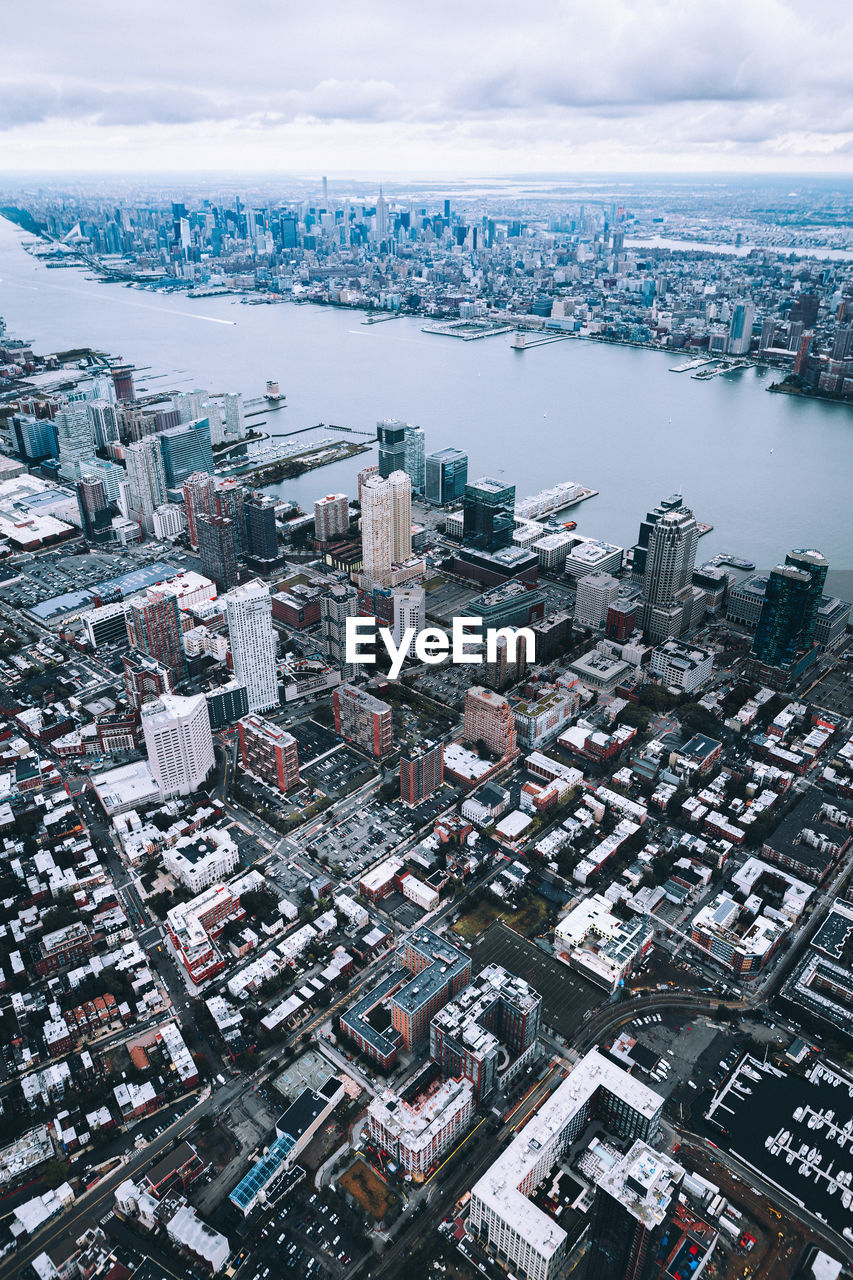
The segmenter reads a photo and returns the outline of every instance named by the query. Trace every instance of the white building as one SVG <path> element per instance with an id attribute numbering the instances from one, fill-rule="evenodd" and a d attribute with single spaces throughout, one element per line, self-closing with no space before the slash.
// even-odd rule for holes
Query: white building
<path id="1" fill-rule="evenodd" d="M 157 700 L 144 704 L 141 710 L 142 725 L 149 765 L 162 797 L 190 794 L 202 785 L 215 762 L 212 735 L 206 698 L 202 695 L 183 697 L 172 694 L 163 694 Z"/>
<path id="2" fill-rule="evenodd" d="M 80 474 L 79 464 L 95 454 L 95 437 L 94 428 L 85 404 L 81 402 L 66 407 L 57 413 L 54 422 L 56 429 L 60 464 L 59 473 L 62 479 L 71 480 L 79 478 Z"/>
<path id="3" fill-rule="evenodd" d="M 400 587 L 392 589 L 393 617 L 393 633 L 395 646 L 399 646 L 407 629 L 413 628 L 416 635 L 426 626 L 425 591 L 423 587 Z M 407 650 L 407 657 L 412 655 L 414 640 L 412 640 Z"/>
<path id="4" fill-rule="evenodd" d="M 659 677 L 666 686 L 679 689 L 688 693 L 698 688 L 711 677 L 713 666 L 713 656 L 712 651 L 671 638 L 653 649 L 649 664 L 651 673 Z"/>
<path id="5" fill-rule="evenodd" d="M 163 860 L 166 869 L 196 894 L 216 882 L 226 879 L 237 868 L 239 861 L 239 850 L 227 830 L 214 828 L 203 832 L 181 837 L 175 844 L 164 851 Z"/>
<path id="6" fill-rule="evenodd" d="M 167 499 L 166 482 L 161 450 L 158 436 L 149 436 L 126 447 L 124 457 L 128 478 L 128 488 L 126 492 L 127 509 L 122 512 L 126 517 L 139 521 L 150 535 L 154 531 L 153 514 L 156 509 L 165 504 Z"/>
<path id="7" fill-rule="evenodd" d="M 565 570 L 568 576 L 579 579 L 593 572 L 615 573 L 622 567 L 623 549 L 615 545 L 593 539 L 585 539 L 577 544 L 566 557 Z"/>
<path id="8" fill-rule="evenodd" d="M 533 550 L 537 552 L 540 569 L 556 571 L 563 568 L 569 553 L 577 542 L 577 538 L 570 533 L 564 531 L 545 535 L 533 544 Z"/>
<path id="9" fill-rule="evenodd" d="M 594 1117 L 621 1136 L 653 1140 L 658 1132 L 664 1099 L 593 1048 L 588 1053 L 472 1188 L 468 1224 L 513 1274 L 526 1280 L 550 1280 L 559 1274 L 566 1258 L 569 1237 L 556 1219 L 528 1199 Z"/>
<path id="10" fill-rule="evenodd" d="M 404 471 L 394 471 L 385 480 L 377 475 L 365 480 L 361 490 L 362 516 L 363 575 L 368 583 L 386 586 L 391 584 L 391 566 L 411 559 L 411 480 Z"/>
<path id="11" fill-rule="evenodd" d="M 166 503 L 154 509 L 152 519 L 154 537 L 161 539 L 171 539 L 179 537 L 186 528 L 186 518 L 182 507 L 174 503 Z"/>
<path id="12" fill-rule="evenodd" d="M 225 596 L 226 617 L 236 679 L 247 688 L 249 712 L 268 710 L 279 705 L 279 695 L 276 662 L 277 641 L 272 622 L 272 605 L 268 585 L 256 579 L 234 589 Z"/>
<path id="13" fill-rule="evenodd" d="M 201 1261 L 212 1274 L 216 1274 L 224 1268 L 228 1260 L 230 1250 L 229 1239 L 199 1219 L 194 1208 L 185 1203 L 169 1221 L 166 1228 L 169 1239 L 181 1249 L 185 1250 Z"/>
<path id="14" fill-rule="evenodd" d="M 609 606 L 615 601 L 619 593 L 619 581 L 609 573 L 597 571 L 578 579 L 574 621 L 576 626 L 599 630 L 604 626 Z"/>

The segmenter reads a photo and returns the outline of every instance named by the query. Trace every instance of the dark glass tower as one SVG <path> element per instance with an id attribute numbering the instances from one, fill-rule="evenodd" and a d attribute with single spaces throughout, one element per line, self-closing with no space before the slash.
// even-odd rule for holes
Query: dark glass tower
<path id="1" fill-rule="evenodd" d="M 492 478 L 484 477 L 476 482 L 466 485 L 463 506 L 463 541 L 466 546 L 482 551 L 493 552 L 511 544 L 514 528 L 515 486 L 504 484 Z"/>
<path id="2" fill-rule="evenodd" d="M 778 565 L 771 571 L 753 643 L 752 656 L 762 663 L 775 667 L 789 666 L 812 646 L 820 603 L 829 564 L 819 552 L 809 549 L 797 549 L 786 555 L 785 565 Z"/>

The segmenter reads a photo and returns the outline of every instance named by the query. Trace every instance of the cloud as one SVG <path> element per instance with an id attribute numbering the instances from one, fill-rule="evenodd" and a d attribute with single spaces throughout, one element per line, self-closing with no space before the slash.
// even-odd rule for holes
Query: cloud
<path id="1" fill-rule="evenodd" d="M 485 155 L 508 152 L 508 140 L 524 138 L 534 167 L 542 157 L 571 159 L 599 145 L 615 156 L 679 155 L 703 160 L 718 144 L 721 160 L 733 152 L 824 158 L 827 133 L 837 147 L 851 130 L 853 103 L 848 52 L 853 43 L 853 7 L 842 9 L 836 0 L 811 0 L 809 7 L 788 0 L 595 0 L 537 0 L 536 6 L 501 0 L 465 6 L 454 0 L 433 0 L 429 6 L 402 5 L 398 0 L 325 0 L 321 8 L 258 0 L 243 10 L 228 0 L 136 0 L 127 23 L 116 24 L 112 0 L 90 0 L 82 11 L 63 0 L 42 0 L 39 26 L 18 23 L 4 33 L 5 67 L 17 67 L 16 83 L 0 83 L 0 133 L 21 148 L 69 146 L 99 130 L 105 155 L 114 145 L 149 145 L 153 164 L 171 147 L 176 157 L 204 137 L 242 163 L 241 138 L 277 138 L 288 153 L 320 147 L 323 155 L 352 147 L 385 171 L 417 165 L 415 144 L 455 162 L 454 148 L 478 136 Z"/>

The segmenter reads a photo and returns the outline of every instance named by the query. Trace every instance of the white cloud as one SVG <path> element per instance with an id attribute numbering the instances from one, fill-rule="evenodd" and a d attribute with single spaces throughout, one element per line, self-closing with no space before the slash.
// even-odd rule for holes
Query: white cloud
<path id="1" fill-rule="evenodd" d="M 62 0 L 42 0 L 38 24 L 7 24 L 3 66 L 16 68 L 15 82 L 0 82 L 0 132 L 5 168 L 73 166 L 172 168 L 271 168 L 287 157 L 288 167 L 463 170 L 568 168 L 725 167 L 847 167 L 853 138 L 853 94 L 849 72 L 853 12 L 838 0 L 813 0 L 809 7 L 787 0 L 595 0 L 537 0 L 536 6 L 496 0 L 465 5 L 449 0 L 417 6 L 382 0 L 298 7 L 265 0 L 241 8 L 229 0 L 132 0 L 118 11 L 112 2 L 92 0 L 80 10 Z"/>

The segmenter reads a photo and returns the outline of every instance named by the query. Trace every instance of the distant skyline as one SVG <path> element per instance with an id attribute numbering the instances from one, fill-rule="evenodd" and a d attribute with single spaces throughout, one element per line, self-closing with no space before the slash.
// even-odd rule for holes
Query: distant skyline
<path id="1" fill-rule="evenodd" d="M 421 7 L 375 0 L 355 6 L 332 0 L 319 7 L 260 0 L 247 8 L 212 0 L 174 5 L 161 0 L 133 0 L 121 7 L 94 0 L 82 9 L 49 0 L 6 24 L 0 83 L 0 173 L 101 172 L 106 174 L 294 171 L 387 176 L 427 172 L 450 175 L 549 173 L 853 173 L 853 83 L 848 66 L 853 39 L 853 9 L 839 0 L 813 0 L 807 7 L 780 0 L 719 0 L 713 5 L 685 0 L 597 0 L 589 4 L 543 0 L 534 7 L 503 0 L 464 6 L 443 0 Z"/>

